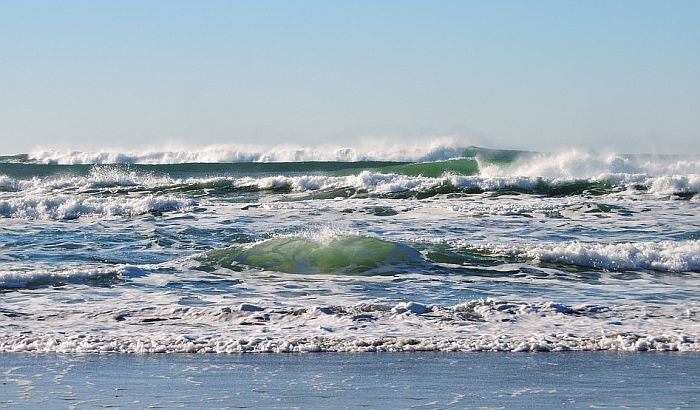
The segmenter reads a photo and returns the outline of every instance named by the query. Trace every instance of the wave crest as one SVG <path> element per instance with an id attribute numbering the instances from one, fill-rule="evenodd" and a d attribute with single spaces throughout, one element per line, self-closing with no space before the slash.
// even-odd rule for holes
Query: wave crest
<path id="1" fill-rule="evenodd" d="M 147 214 L 159 214 L 190 209 L 195 205 L 194 201 L 171 196 L 158 196 L 150 195 L 134 198 L 112 197 L 86 197 L 66 195 L 58 195 L 49 197 L 43 196 L 31 196 L 0 200 L 0 217 L 36 220 L 70 220 L 85 217 L 129 217 Z"/>
<path id="2" fill-rule="evenodd" d="M 315 237 L 297 236 L 279 237 L 256 243 L 244 248 L 232 248 L 209 251 L 201 260 L 206 263 L 213 263 L 232 268 L 237 264 L 241 264 L 262 269 L 289 273 L 312 274 L 376 274 L 397 273 L 397 266 L 422 262 L 423 260 L 419 252 L 405 245 L 368 237 L 354 235 Z"/>
<path id="3" fill-rule="evenodd" d="M 546 245 L 533 245 L 528 247 L 514 246 L 509 247 L 488 245 L 477 247 L 464 244 L 458 246 L 489 254 L 502 255 L 511 257 L 531 259 L 535 261 L 616 271 L 637 270 L 651 270 L 669 272 L 700 272 L 700 240 L 680 241 L 641 242 L 609 244 L 574 242 Z"/>
<path id="4" fill-rule="evenodd" d="M 542 153 L 522 155 L 515 159 L 512 163 L 505 165 L 491 162 L 478 155 L 480 175 L 484 177 L 503 177 L 507 176 L 536 177 L 559 179 L 604 179 L 616 175 L 663 176 L 694 175 L 700 175 L 700 159 L 677 156 L 625 155 L 615 154 L 600 154 L 592 152 L 576 150 L 570 150 L 557 153 Z"/>
<path id="5" fill-rule="evenodd" d="M 56 150 L 36 150 L 28 154 L 28 159 L 43 164 L 168 164 L 193 163 L 280 162 L 323 161 L 342 161 L 346 162 L 365 161 L 404 161 L 408 162 L 444 160 L 464 156 L 467 145 L 454 138 L 439 138 L 427 143 L 405 144 L 394 144 L 382 141 L 367 141 L 358 147 L 329 146 L 317 148 L 290 146 L 267 147 L 239 145 L 213 145 L 195 149 L 185 148 L 166 150 L 123 151 L 116 150 L 86 151 Z"/>
<path id="6" fill-rule="evenodd" d="M 135 266 L 119 264 L 114 266 L 89 268 L 81 267 L 66 268 L 59 270 L 45 266 L 34 266 L 23 269 L 16 269 L 9 271 L 0 271 L 0 289 L 5 288 L 22 288 L 65 283 L 71 283 L 75 284 L 101 280 L 109 280 L 142 276 L 148 273 L 143 269 Z"/>
<path id="7" fill-rule="evenodd" d="M 700 174 L 687 175 L 653 176 L 641 174 L 609 174 L 587 179 L 583 178 L 553 178 L 507 175 L 498 176 L 464 175 L 448 172 L 440 176 L 409 175 L 366 170 L 350 175 L 327 175 L 319 174 L 297 175 L 253 176 L 236 177 L 227 176 L 176 178 L 114 167 L 96 167 L 86 176 L 64 176 L 24 179 L 16 179 L 0 174 L 0 192 L 21 192 L 22 198 L 41 195 L 56 194 L 104 193 L 109 194 L 137 191 L 146 193 L 181 192 L 204 190 L 213 195 L 229 193 L 235 191 L 280 191 L 301 193 L 326 192 L 336 192 L 337 196 L 344 197 L 361 194 L 396 196 L 409 195 L 424 197 L 444 193 L 474 193 L 508 191 L 560 196 L 584 193 L 604 194 L 628 190 L 632 192 L 645 192 L 660 195 L 691 195 L 700 192 Z"/>

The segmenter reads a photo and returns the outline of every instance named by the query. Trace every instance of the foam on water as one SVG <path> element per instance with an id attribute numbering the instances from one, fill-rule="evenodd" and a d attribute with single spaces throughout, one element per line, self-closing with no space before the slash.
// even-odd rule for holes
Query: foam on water
<path id="1" fill-rule="evenodd" d="M 108 197 L 80 196 L 60 194 L 56 195 L 26 195 L 18 198 L 0 199 L 0 217 L 36 220 L 70 220 L 85 217 L 129 217 L 146 214 L 160 214 L 165 212 L 184 211 L 191 209 L 196 203 L 192 200 L 168 195 L 164 196 L 149 195 L 136 197 Z"/>
<path id="2" fill-rule="evenodd" d="M 111 188 L 149 188 L 166 187 L 176 183 L 175 179 L 165 176 L 156 176 L 151 173 L 138 171 L 116 166 L 96 166 L 91 169 L 89 174 L 84 176 L 74 175 L 60 175 L 44 177 L 20 178 L 12 178 L 6 175 L 0 175 L 0 191 L 17 192 L 21 191 L 48 192 L 60 190 L 68 190 L 80 192 Z"/>
<path id="3" fill-rule="evenodd" d="M 178 179 L 165 176 L 157 176 L 131 171 L 109 170 L 105 176 L 102 171 L 92 173 L 84 178 L 79 176 L 36 178 L 25 180 L 5 177 L 1 181 L 3 190 L 13 192 L 29 191 L 34 192 L 64 191 L 85 192 L 99 190 L 107 193 L 111 192 L 149 190 L 154 191 L 171 190 L 212 189 L 266 191 L 284 190 L 294 192 L 348 190 L 347 196 L 361 192 L 377 195 L 386 195 L 409 193 L 433 195 L 441 193 L 460 192 L 493 192 L 506 190 L 559 195 L 568 195 L 593 190 L 603 193 L 618 192 L 622 190 L 660 195 L 693 194 L 700 192 L 700 175 L 651 177 L 642 175 L 606 175 L 603 179 L 593 178 L 589 180 L 512 176 L 494 177 L 468 176 L 449 174 L 439 177 L 408 176 L 399 174 L 364 171 L 354 175 L 340 176 L 318 175 L 250 177 L 211 177 Z"/>
<path id="4" fill-rule="evenodd" d="M 488 177 L 505 176 L 518 176 L 571 179 L 578 179 L 601 178 L 606 175 L 625 174 L 642 174 L 652 176 L 700 174 L 700 160 L 695 158 L 676 156 L 641 156 L 597 153 L 588 151 L 570 150 L 557 153 L 543 153 L 524 155 L 520 156 L 512 163 L 505 166 L 494 164 L 477 156 L 480 163 L 481 174 Z"/>
<path id="5" fill-rule="evenodd" d="M 78 266 L 57 270 L 55 268 L 47 266 L 26 266 L 9 270 L 0 270 L 0 289 L 5 288 L 18 288 L 35 287 L 45 285 L 56 285 L 68 283 L 84 283 L 88 281 L 108 280 L 146 275 L 146 271 L 136 266 L 124 265 L 121 264 L 109 267 L 99 267 L 87 268 L 83 266 Z"/>
<path id="6" fill-rule="evenodd" d="M 687 240 L 685 241 L 669 241 L 603 244 L 598 243 L 569 242 L 553 244 L 534 244 L 526 246 L 481 245 L 474 248 L 465 241 L 458 241 L 458 246 L 490 254 L 532 259 L 538 262 L 546 262 L 618 271 L 631 270 L 652 270 L 670 272 L 700 272 L 700 240 Z"/>
<path id="7" fill-rule="evenodd" d="M 566 195 L 593 192 L 598 194 L 625 191 L 633 193 L 644 192 L 659 195 L 690 195 L 700 192 L 700 160 L 685 157 L 600 155 L 587 152 L 572 151 L 555 154 L 522 153 L 510 156 L 506 162 L 496 159 L 491 151 L 476 150 L 475 159 L 380 167 L 376 169 L 354 169 L 345 176 L 332 172 L 288 175 L 262 176 L 258 175 L 239 177 L 227 175 L 206 175 L 194 177 L 174 178 L 165 173 L 159 174 L 126 168 L 122 166 L 94 166 L 86 176 L 58 174 L 46 177 L 14 178 L 0 174 L 0 192 L 43 191 L 71 190 L 75 191 L 114 190 L 128 191 L 143 190 L 183 190 L 203 188 L 240 189 L 264 191 L 269 190 L 285 190 L 296 192 L 347 190 L 346 196 L 359 192 L 380 195 L 410 193 L 431 195 L 454 192 L 488 192 L 510 190 L 541 194 Z M 444 150 L 442 145 L 437 146 L 443 148 L 427 147 L 430 152 Z"/>
<path id="8" fill-rule="evenodd" d="M 33 160 L 21 155 L 0 160 L 0 351 L 93 352 L 218 352 L 377 351 L 560 351 L 565 350 L 700 351 L 700 219 L 700 172 L 696 157 L 605 155 L 576 151 L 549 154 L 486 150 L 443 141 L 431 146 L 379 146 L 350 149 L 258 149 L 239 147 L 143 152 L 37 153 Z M 464 158 L 424 163 L 334 163 L 130 165 L 48 165 L 44 163 L 178 163 L 194 161 L 270 161 L 387 159 L 442 160 L 456 156 Z"/>
<path id="9" fill-rule="evenodd" d="M 317 352 L 478 351 L 510 351 L 514 352 L 586 350 L 639 351 L 700 351 L 700 341 L 677 328 L 680 323 L 692 323 L 697 306 L 680 308 L 671 306 L 644 313 L 629 307 L 614 308 L 592 304 L 566 305 L 547 301 L 523 302 L 492 299 L 481 299 L 451 306 L 427 305 L 412 301 L 401 302 L 395 305 L 361 303 L 353 305 L 329 305 L 269 307 L 246 303 L 235 306 L 147 308 L 119 305 L 115 309 L 73 314 L 61 313 L 63 323 L 70 323 L 74 331 L 68 334 L 49 329 L 31 334 L 20 332 L 9 333 L 0 331 L 0 351 L 29 352 L 94 352 L 163 353 Z M 19 328 L 43 315 L 3 309 L 2 313 L 13 315 Z M 173 335 L 158 323 L 181 327 L 185 334 Z M 101 331 L 99 335 L 91 335 L 88 329 L 99 322 Z M 135 327 L 140 331 L 130 332 Z"/>
<path id="10" fill-rule="evenodd" d="M 292 146 L 280 146 L 276 147 L 221 145 L 198 148 L 189 147 L 163 151 L 159 150 L 130 151 L 108 150 L 89 152 L 62 150 L 37 150 L 28 154 L 29 159 L 46 164 L 166 164 L 191 163 L 271 162 L 326 161 L 369 161 L 373 160 L 388 161 L 429 161 L 442 160 L 462 156 L 467 145 L 458 139 L 447 137 L 434 139 L 428 143 L 395 143 L 387 140 L 382 142 L 373 140 L 362 143 L 355 147 L 346 147 L 330 146 L 315 148 Z"/>

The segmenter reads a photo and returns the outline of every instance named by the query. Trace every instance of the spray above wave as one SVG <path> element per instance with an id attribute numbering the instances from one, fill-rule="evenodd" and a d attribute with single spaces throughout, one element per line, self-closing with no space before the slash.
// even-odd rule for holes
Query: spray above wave
<path id="1" fill-rule="evenodd" d="M 378 173 L 410 176 L 437 177 L 452 175 L 479 177 L 482 182 L 475 183 L 483 190 L 491 190 L 488 185 L 511 186 L 533 185 L 540 182 L 546 185 L 559 185 L 584 181 L 592 183 L 602 182 L 611 185 L 629 186 L 637 185 L 657 193 L 698 192 L 700 185 L 700 158 L 688 156 L 665 156 L 602 154 L 574 150 L 557 153 L 537 153 L 521 151 L 494 150 L 465 146 L 449 141 L 438 141 L 431 145 L 420 147 L 365 150 L 350 148 L 319 150 L 313 149 L 239 150 L 223 147 L 211 147 L 193 151 L 128 153 L 103 152 L 93 153 L 46 151 L 32 153 L 29 157 L 35 162 L 57 164 L 97 164 L 108 163 L 151 164 L 171 164 L 192 162 L 283 163 L 289 164 L 279 176 L 290 177 L 290 173 L 297 175 L 307 170 L 314 175 L 321 173 L 330 176 L 341 174 L 358 174 L 357 166 L 350 167 L 344 172 L 337 172 L 343 167 L 316 167 L 309 169 L 301 165 L 296 170 L 293 161 L 359 161 L 380 160 L 414 162 L 420 163 L 377 166 L 367 165 L 366 170 Z M 10 181 L 0 179 L 0 190 L 16 190 L 18 186 Z M 247 167 L 252 176 L 256 172 L 270 174 L 271 170 L 262 166 L 258 169 Z"/>
<path id="2" fill-rule="evenodd" d="M 329 147 L 314 148 L 287 146 L 273 147 L 222 145 L 193 149 L 187 148 L 167 150 L 125 151 L 109 150 L 90 152 L 60 150 L 37 150 L 28 154 L 28 160 L 39 163 L 50 164 L 161 164 L 196 163 L 287 162 L 316 161 L 342 161 L 346 162 L 363 161 L 399 161 L 406 162 L 443 160 L 463 156 L 467 145 L 452 138 L 440 138 L 428 143 L 412 144 L 395 144 L 379 141 L 368 142 L 359 147 Z"/>
<path id="3" fill-rule="evenodd" d="M 616 175 L 656 176 L 695 176 L 700 175 L 700 157 L 678 156 L 627 155 L 598 153 L 588 151 L 570 150 L 557 153 L 525 153 L 514 158 L 512 162 L 508 163 L 490 161 L 488 155 L 481 154 L 478 150 L 476 157 L 479 162 L 480 175 L 486 177 L 503 177 L 507 176 L 530 177 L 537 177 L 555 179 L 606 179 Z"/>

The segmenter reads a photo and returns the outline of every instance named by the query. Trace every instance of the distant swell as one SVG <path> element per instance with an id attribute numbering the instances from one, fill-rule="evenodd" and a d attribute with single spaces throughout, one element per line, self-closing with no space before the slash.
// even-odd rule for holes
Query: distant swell
<path id="1" fill-rule="evenodd" d="M 28 154 L 29 159 L 39 163 L 50 164 L 165 164 L 198 163 L 285 162 L 316 161 L 433 161 L 463 156 L 467 145 L 450 138 L 444 138 L 425 143 L 410 145 L 391 144 L 371 141 L 366 143 L 366 147 L 328 147 L 316 148 L 285 146 L 268 148 L 264 147 L 226 145 L 189 149 L 130 151 L 107 150 L 90 152 L 62 150 L 38 150 Z"/>

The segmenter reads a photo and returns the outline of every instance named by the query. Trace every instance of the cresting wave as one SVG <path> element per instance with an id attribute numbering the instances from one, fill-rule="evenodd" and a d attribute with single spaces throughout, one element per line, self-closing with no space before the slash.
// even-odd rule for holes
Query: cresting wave
<path id="1" fill-rule="evenodd" d="M 599 153 L 577 150 L 571 150 L 554 153 L 529 153 L 522 152 L 511 157 L 512 161 L 496 163 L 488 161 L 490 149 L 483 152 L 477 149 L 475 157 L 479 160 L 480 174 L 485 177 L 512 176 L 572 179 L 590 179 L 594 178 L 603 179 L 610 175 L 667 176 L 696 175 L 700 174 L 700 157 L 696 156 L 666 155 L 629 155 L 610 153 Z"/>
<path id="2" fill-rule="evenodd" d="M 321 235 L 316 237 L 302 236 L 279 237 L 238 248 L 231 248 L 211 251 L 199 259 L 208 264 L 214 264 L 234 269 L 238 263 L 256 268 L 289 273 L 310 274 L 394 274 L 405 270 L 407 266 L 424 262 L 419 252 L 406 245 L 382 240 L 376 238 L 351 235 Z"/>
<path id="3" fill-rule="evenodd" d="M 142 172 L 125 167 L 111 166 L 95 166 L 90 169 L 88 175 L 61 174 L 43 177 L 19 178 L 13 178 L 7 175 L 0 175 L 0 192 L 17 192 L 22 191 L 45 192 L 57 191 L 62 192 L 92 193 L 102 189 L 109 193 L 111 188 L 120 189 L 165 187 L 177 184 L 176 180 L 166 176 L 157 176 L 150 172 Z"/>
<path id="4" fill-rule="evenodd" d="M 329 274 L 338 275 L 395 275 L 413 271 L 417 268 L 429 268 L 428 263 L 442 263 L 438 253 L 428 252 L 424 255 L 408 245 L 362 236 L 323 233 L 319 235 L 302 235 L 282 236 L 246 245 L 213 250 L 200 255 L 195 255 L 194 259 L 213 269 L 223 267 L 238 271 L 248 268 L 307 275 Z M 667 272 L 700 272 L 700 240 L 655 243 L 649 242 L 614 244 L 587 244 L 576 242 L 554 245 L 534 245 L 528 248 L 488 246 L 470 246 L 467 241 L 456 246 L 483 257 L 498 256 L 529 259 L 536 263 L 549 263 L 617 271 L 632 271 L 649 270 Z M 68 269 L 56 270 L 49 267 L 26 267 L 20 270 L 0 271 L 0 288 L 18 288 L 65 283 L 82 283 L 93 280 L 146 276 L 151 266 L 116 265 L 112 267 L 76 267 Z M 170 265 L 187 263 L 188 258 L 181 261 L 170 261 Z M 469 276 L 468 271 L 462 271 L 461 275 Z"/>
<path id="5" fill-rule="evenodd" d="M 209 180 L 204 183 L 231 181 L 235 187 L 246 187 L 259 190 L 286 189 L 297 192 L 340 189 L 348 188 L 355 192 L 366 192 L 376 194 L 396 194 L 406 192 L 424 193 L 431 194 L 459 192 L 474 193 L 510 190 L 521 192 L 557 195 L 575 194 L 590 191 L 601 194 L 629 188 L 640 191 L 663 195 L 684 194 L 692 194 L 700 192 L 700 175 L 651 177 L 644 175 L 631 175 L 627 174 L 609 175 L 588 179 L 570 178 L 552 178 L 517 176 L 504 176 L 490 177 L 449 174 L 439 177 L 420 177 L 364 171 L 357 175 L 342 177 L 316 176 L 282 176 L 258 178 L 245 178 L 234 180 Z"/>
<path id="6" fill-rule="evenodd" d="M 368 142 L 364 145 L 371 148 L 334 147 L 318 148 L 280 147 L 269 148 L 253 147 L 214 146 L 197 149 L 186 149 L 167 151 L 120 152 L 111 150 L 95 152 L 49 150 L 38 150 L 26 155 L 6 157 L 0 162 L 23 162 L 43 164 L 153 164 L 214 163 L 278 163 L 312 161 L 354 162 L 363 161 L 384 161 L 417 162 L 442 161 L 457 158 L 476 158 L 479 162 L 479 174 L 483 177 L 538 177 L 556 179 L 604 179 L 608 175 L 685 176 L 700 175 L 700 157 L 684 155 L 630 155 L 610 153 L 599 153 L 574 149 L 560 152 L 547 153 L 507 150 L 496 150 L 469 146 L 454 139 L 437 139 L 428 144 L 403 145 L 378 142 Z"/>
<path id="7" fill-rule="evenodd" d="M 0 174 L 0 192 L 113 193 L 136 191 L 169 192 L 184 192 L 199 190 L 215 195 L 238 190 L 294 192 L 336 191 L 337 196 L 344 197 L 360 194 L 385 195 L 415 194 L 422 196 L 451 193 L 477 193 L 509 190 L 519 192 L 561 196 L 588 192 L 601 194 L 624 191 L 649 193 L 661 195 L 690 195 L 700 192 L 700 175 L 666 176 L 653 177 L 641 174 L 624 174 L 606 175 L 589 179 L 529 177 L 525 176 L 501 176 L 487 177 L 480 175 L 461 175 L 448 172 L 438 177 L 416 176 L 368 170 L 353 174 L 340 176 L 328 175 L 307 175 L 293 176 L 285 175 L 254 177 L 235 177 L 231 176 L 178 178 L 115 168 L 96 168 L 86 176 L 61 176 L 25 179 L 13 178 Z"/>
<path id="8" fill-rule="evenodd" d="M 35 162 L 49 164 L 164 164 L 197 163 L 276 162 L 323 161 L 408 161 L 412 162 L 444 160 L 463 156 L 466 144 L 454 138 L 439 138 L 428 143 L 404 144 L 394 144 L 389 142 L 367 141 L 358 147 L 334 147 L 330 146 L 318 148 L 291 146 L 268 147 L 254 146 L 221 145 L 199 148 L 185 148 L 169 150 L 125 151 L 111 150 L 88 152 L 61 150 L 37 150 L 28 154 L 28 159 Z"/>
<path id="9" fill-rule="evenodd" d="M 139 267 L 135 266 L 119 264 L 109 267 L 98 267 L 88 268 L 84 266 L 77 266 L 60 270 L 47 266 L 27 266 L 22 269 L 4 270 L 0 270 L 0 289 L 4 288 L 17 289 L 35 287 L 46 285 L 57 285 L 69 283 L 76 284 L 98 281 L 122 279 L 147 275 L 147 271 Z"/>
<path id="10" fill-rule="evenodd" d="M 283 236 L 237 247 L 213 250 L 197 258 L 204 263 L 239 270 L 241 265 L 261 269 L 300 274 L 354 274 L 377 275 L 411 271 L 411 268 L 429 263 L 441 263 L 441 253 L 429 251 L 424 255 L 407 245 L 375 238 L 341 233 L 326 233 Z M 633 271 L 646 270 L 666 272 L 700 272 L 700 240 L 625 243 L 611 244 L 572 242 L 556 244 L 533 244 L 526 247 L 513 247 L 498 245 L 472 245 L 469 240 L 461 240 L 451 246 L 476 253 L 480 256 L 501 256 L 530 260 L 536 263 L 547 263 L 616 271 Z"/>
<path id="11" fill-rule="evenodd" d="M 193 200 L 180 198 L 173 196 L 161 196 L 149 195 L 131 198 L 115 197 L 107 197 L 79 196 L 60 194 L 52 196 L 28 196 L 4 200 L 0 200 L 0 217 L 36 220 L 70 220 L 85 217 L 130 217 L 147 214 L 159 215 L 165 212 L 191 210 L 197 204 Z"/>
<path id="12" fill-rule="evenodd" d="M 474 246 L 465 241 L 459 241 L 456 246 L 487 255 L 500 255 L 509 257 L 530 259 L 536 262 L 541 262 L 617 271 L 627 271 L 650 270 L 670 272 L 700 272 L 700 240 L 688 240 L 684 241 L 668 241 L 604 244 L 596 243 L 571 242 L 555 244 L 534 244 L 527 247 L 519 246 L 486 245 Z"/>

